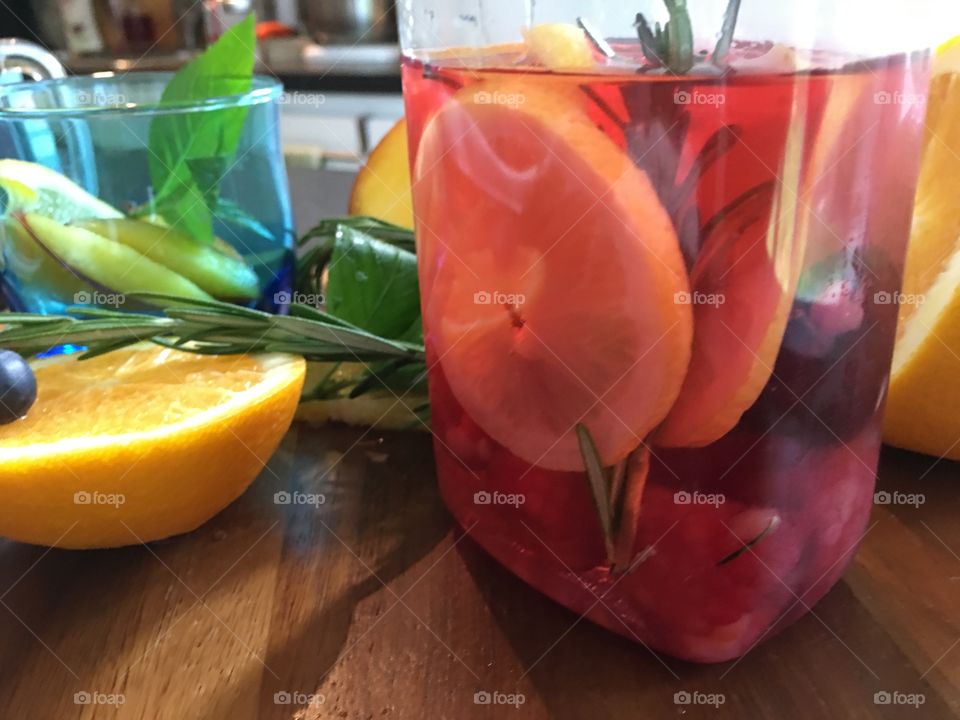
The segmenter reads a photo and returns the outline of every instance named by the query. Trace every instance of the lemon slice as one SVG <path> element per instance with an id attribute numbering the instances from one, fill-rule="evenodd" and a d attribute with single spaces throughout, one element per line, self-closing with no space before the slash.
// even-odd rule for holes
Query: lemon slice
<path id="1" fill-rule="evenodd" d="M 7 194 L 5 213 L 16 211 L 38 213 L 62 223 L 67 223 L 80 218 L 120 218 L 124 215 L 115 208 L 92 195 L 65 176 L 40 164 L 12 159 L 0 160 L 0 186 Z"/>

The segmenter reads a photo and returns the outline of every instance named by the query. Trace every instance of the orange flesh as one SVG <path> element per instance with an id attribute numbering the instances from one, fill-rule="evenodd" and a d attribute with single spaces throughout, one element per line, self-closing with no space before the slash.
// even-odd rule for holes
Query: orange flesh
<path id="1" fill-rule="evenodd" d="M 475 85 L 449 102 L 431 121 L 422 138 L 414 173 L 418 213 L 421 254 L 425 325 L 451 387 L 466 411 L 491 437 L 528 462 L 554 470 L 583 469 L 573 427 L 581 421 L 590 429 L 605 464 L 613 464 L 633 450 L 667 413 L 678 392 L 690 358 L 692 309 L 674 301 L 675 293 L 688 291 L 687 280 L 674 229 L 645 174 L 585 116 L 570 93 L 523 89 L 524 103 L 514 106 L 473 102 L 480 92 L 512 94 L 510 85 Z"/>

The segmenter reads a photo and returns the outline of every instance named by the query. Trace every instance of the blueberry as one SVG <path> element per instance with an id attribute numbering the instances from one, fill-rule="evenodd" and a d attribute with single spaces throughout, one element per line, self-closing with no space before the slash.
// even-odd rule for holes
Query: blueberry
<path id="1" fill-rule="evenodd" d="M 37 388 L 35 376 L 29 364 L 18 354 L 9 350 L 0 350 L 0 424 L 6 424 L 25 416 L 37 399 Z"/>

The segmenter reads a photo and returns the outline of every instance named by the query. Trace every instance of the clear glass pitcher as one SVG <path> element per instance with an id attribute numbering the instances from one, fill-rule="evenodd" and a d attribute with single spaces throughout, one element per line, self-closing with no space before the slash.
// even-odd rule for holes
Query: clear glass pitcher
<path id="1" fill-rule="evenodd" d="M 706 663 L 734 658 L 802 615 L 837 581 L 859 545 L 871 509 L 882 412 L 898 312 L 888 299 L 899 289 L 919 160 L 932 44 L 960 25 L 947 2 L 892 3 L 856 1 L 760 3 L 641 0 L 631 6 L 593 1 L 542 2 L 405 0 L 400 11 L 404 83 L 437 469 L 443 498 L 458 521 L 480 545 L 532 586 L 593 621 L 662 652 Z"/>

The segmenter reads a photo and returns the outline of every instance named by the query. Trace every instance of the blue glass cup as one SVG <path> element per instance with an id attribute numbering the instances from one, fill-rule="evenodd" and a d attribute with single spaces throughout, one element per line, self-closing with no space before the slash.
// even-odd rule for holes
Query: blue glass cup
<path id="1" fill-rule="evenodd" d="M 38 164 L 69 179 L 92 196 L 148 224 L 156 241 L 150 247 L 134 246 L 177 273 L 188 260 L 181 251 L 190 234 L 183 224 L 171 230 L 164 213 L 156 210 L 158 156 L 151 144 L 151 128 L 177 126 L 195 128 L 207 121 L 207 130 L 228 116 L 243 123 L 238 137 L 221 156 L 190 157 L 188 167 L 206 179 L 201 199 L 212 215 L 212 235 L 201 244 L 231 258 L 221 264 L 229 270 L 241 259 L 246 291 L 238 296 L 210 291 L 211 296 L 271 311 L 282 310 L 290 295 L 294 266 L 294 233 L 288 186 L 279 133 L 279 113 L 282 85 L 269 77 L 255 76 L 248 92 L 196 102 L 161 103 L 161 97 L 172 73 L 108 73 L 0 86 L 0 162 L 9 159 Z M 80 302 L 116 299 L 109 281 L 96 282 L 70 266 L 50 270 L 50 258 L 62 265 L 60 257 L 48 247 L 24 249 L 24 237 L 37 240 L 37 234 L 19 229 L 9 185 L 0 184 L 0 210 L 5 214 L 0 226 L 0 285 L 11 309 L 54 314 Z M 9 164 L 2 174 L 36 192 L 38 181 L 29 166 Z M 72 274 L 67 283 L 55 281 L 65 270 Z M 124 286 L 136 292 L 137 281 L 126 278 Z M 224 285 L 214 278 L 213 290 Z M 156 226 L 170 231 L 156 234 Z M 152 247 L 167 242 L 168 248 Z"/>

